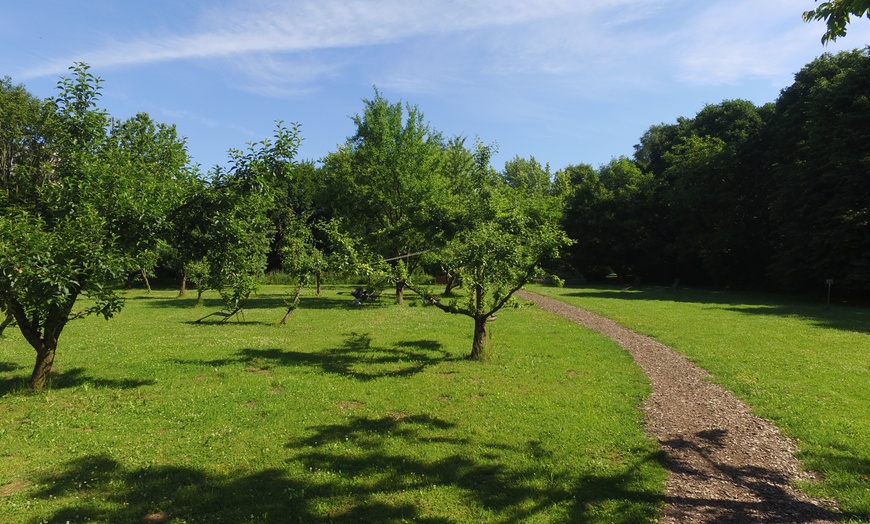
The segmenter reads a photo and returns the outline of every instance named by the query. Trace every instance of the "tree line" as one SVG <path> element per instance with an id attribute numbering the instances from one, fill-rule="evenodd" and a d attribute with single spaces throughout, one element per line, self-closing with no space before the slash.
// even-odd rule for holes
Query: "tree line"
<path id="1" fill-rule="evenodd" d="M 202 173 L 188 158 L 185 142 L 171 125 L 157 123 L 144 113 L 119 122 L 98 106 L 103 83 L 82 63 L 58 83 L 58 95 L 41 101 L 7 78 L 0 82 L 0 304 L 7 320 L 16 324 L 37 355 L 30 386 L 41 389 L 48 380 L 61 333 L 70 321 L 95 313 L 110 319 L 124 304 L 119 290 L 131 275 L 147 276 L 159 267 L 176 273 L 182 295 L 193 282 L 200 297 L 206 288 L 219 291 L 226 305 L 225 319 L 241 310 L 270 266 L 280 268 L 296 282 L 284 322 L 297 306 L 302 286 L 320 281 L 325 271 L 361 276 L 371 289 L 392 286 L 399 304 L 406 289 L 414 289 L 432 306 L 473 319 L 472 358 L 486 359 L 486 322 L 569 241 L 559 225 L 565 194 L 544 166 L 517 158 L 499 172 L 489 165 L 495 145 L 467 144 L 463 137 L 446 138 L 428 126 L 417 107 L 388 102 L 377 90 L 354 120 L 357 132 L 319 164 L 296 159 L 301 138 L 299 126 L 277 122 L 273 136 L 229 152 L 227 164 Z M 465 293 L 446 297 L 423 285 L 425 273 L 445 273 L 464 285 Z"/>
<path id="2" fill-rule="evenodd" d="M 668 282 L 675 277 L 697 285 L 811 289 L 832 278 L 843 289 L 870 289 L 870 57 L 865 50 L 820 57 L 803 68 L 775 102 L 760 107 L 739 99 L 705 107 L 694 117 L 649 127 L 630 158 L 621 156 L 598 168 L 579 163 L 553 173 L 533 158 L 512 158 L 499 170 L 490 165 L 497 146 L 459 136 L 447 138 L 428 124 L 417 106 L 391 102 L 376 91 L 352 119 L 356 132 L 319 162 L 297 159 L 301 127 L 277 122 L 272 136 L 228 153 L 227 163 L 204 172 L 189 159 L 185 142 L 173 125 L 158 123 L 142 112 L 122 122 L 98 107 L 103 82 L 78 63 L 59 81 L 57 96 L 41 101 L 7 78 L 0 81 L 0 302 L 7 326 L 14 321 L 37 354 L 30 386 L 42 387 L 48 379 L 60 335 L 68 322 L 93 313 L 109 318 L 124 305 L 119 290 L 133 274 L 147 279 L 156 269 L 176 276 L 181 295 L 192 285 L 200 297 L 207 288 L 219 291 L 226 305 L 225 319 L 241 310 L 269 268 L 280 269 L 295 281 L 282 322 L 291 317 L 305 285 L 319 285 L 326 273 L 355 275 L 368 283 L 366 292 L 389 288 L 400 305 L 408 288 L 442 311 L 468 316 L 474 324 L 471 357 L 486 359 L 486 323 L 520 287 L 545 270 L 590 277 L 615 273 L 622 279 Z M 444 293 L 424 284 L 432 274 L 446 277 Z M 463 293 L 451 292 L 461 282 Z"/>
<path id="3" fill-rule="evenodd" d="M 583 163 L 565 169 L 574 190 L 564 213 L 564 227 L 576 242 L 568 249 L 566 261 L 570 269 L 587 276 L 614 272 L 629 284 L 637 280 L 667 282 L 677 278 L 703 286 L 733 286 L 802 291 L 822 288 L 830 278 L 841 289 L 856 292 L 870 291 L 870 56 L 867 49 L 824 55 L 802 68 L 774 102 L 759 106 L 745 100 L 728 100 L 702 108 L 693 118 L 680 117 L 675 123 L 652 125 L 640 139 L 631 158 L 621 156 L 596 169 Z"/>

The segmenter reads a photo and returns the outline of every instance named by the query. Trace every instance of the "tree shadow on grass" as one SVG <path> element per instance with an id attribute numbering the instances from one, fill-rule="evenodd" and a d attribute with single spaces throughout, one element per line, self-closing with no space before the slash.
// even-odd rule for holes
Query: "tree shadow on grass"
<path id="1" fill-rule="evenodd" d="M 0 362 L 0 373 L 5 372 L 11 372 L 19 370 L 25 367 L 15 362 Z"/>
<path id="2" fill-rule="evenodd" d="M 242 363 L 246 364 L 246 369 L 266 370 L 276 366 L 305 366 L 316 367 L 327 373 L 345 376 L 361 381 L 366 381 L 389 377 L 409 377 L 422 372 L 428 367 L 443 362 L 461 360 L 443 349 L 439 342 L 431 340 L 401 341 L 391 346 L 378 347 L 372 344 L 371 335 L 352 332 L 348 334 L 341 346 L 313 352 L 302 352 L 277 349 L 256 349 L 246 348 L 238 351 L 237 357 L 213 360 L 178 360 L 177 363 L 205 365 L 215 367 Z"/>
<path id="3" fill-rule="evenodd" d="M 201 309 L 205 311 L 224 308 L 225 304 L 222 299 L 213 297 L 203 298 L 198 306 L 195 294 L 193 296 L 175 297 L 136 297 L 130 300 L 143 300 L 149 307 L 175 309 Z M 299 309 L 345 309 L 353 298 L 348 295 L 339 295 L 335 293 L 330 293 L 319 296 L 313 296 L 303 295 L 300 300 Z M 292 294 L 259 294 L 249 298 L 245 305 L 244 309 L 286 309 L 288 300 L 292 299 Z"/>
<path id="4" fill-rule="evenodd" d="M 847 306 L 836 306 L 828 308 L 821 305 L 805 304 L 784 305 L 776 304 L 777 305 L 753 306 L 734 306 L 725 309 L 747 315 L 756 316 L 766 316 L 795 317 L 807 320 L 818 327 L 853 332 L 870 333 L 870 309 Z"/>
<path id="5" fill-rule="evenodd" d="M 86 375 L 86 369 L 78 367 L 63 371 L 57 370 L 53 371 L 45 388 L 55 390 L 72 388 L 86 385 L 97 388 L 122 389 L 130 389 L 155 384 L 155 380 L 127 378 L 123 379 L 113 379 L 94 377 Z M 28 386 L 29 375 L 9 378 L 0 381 L 0 396 L 10 393 L 21 391 L 29 391 Z M 24 369 L 22 365 L 17 369 Z"/>
<path id="6" fill-rule="evenodd" d="M 841 508 L 845 522 L 870 522 L 870 498 L 860 495 L 870 489 L 870 460 L 864 451 L 863 456 L 856 456 L 856 451 L 841 445 L 828 446 L 825 451 L 809 450 L 799 452 L 797 456 L 811 469 L 822 470 L 826 471 L 826 484 L 833 486 L 834 490 L 853 493 L 854 504 Z"/>
<path id="7" fill-rule="evenodd" d="M 45 388 L 55 390 L 72 388 L 86 385 L 96 388 L 121 389 L 131 389 L 143 386 L 156 384 L 154 380 L 126 379 L 109 379 L 90 377 L 83 374 L 84 368 L 77 368 L 69 371 L 53 373 Z M 29 386 L 29 376 L 20 376 L 0 380 L 0 397 L 9 394 L 23 393 L 28 394 L 34 391 Z"/>
<path id="8" fill-rule="evenodd" d="M 42 499 L 63 498 L 72 500 L 49 517 L 48 522 L 65 522 L 162 523 L 194 519 L 198 522 L 225 523 L 253 522 L 272 523 L 297 522 L 307 523 L 408 522 L 412 521 L 433 524 L 446 524 L 453 521 L 447 519 L 425 518 L 413 504 L 382 501 L 348 500 L 356 494 L 347 494 L 334 482 L 316 480 L 311 477 L 290 478 L 283 469 L 267 469 L 248 474 L 224 475 L 184 466 L 161 466 L 128 470 L 111 458 L 104 456 L 87 456 L 67 464 L 61 474 L 46 476 L 38 481 L 46 487 L 37 491 L 35 496 Z"/>
<path id="9" fill-rule="evenodd" d="M 156 382 L 150 379 L 140 379 L 126 378 L 116 379 L 92 377 L 85 374 L 86 369 L 78 367 L 52 373 L 48 387 L 52 389 L 63 389 L 86 385 L 98 388 L 121 389 L 132 389 L 143 386 L 152 385 Z"/>
<path id="10" fill-rule="evenodd" d="M 214 316 L 214 319 L 203 317 L 197 320 L 187 321 L 182 323 L 191 326 L 209 327 L 234 326 L 273 326 L 278 322 L 270 322 L 245 320 L 243 315 L 241 318 L 229 318 L 221 312 L 217 314 L 213 313 L 207 316 L 209 317 Z"/>
<path id="11" fill-rule="evenodd" d="M 410 415 L 395 414 L 381 418 L 358 417 L 342 423 L 312 427 L 307 437 L 290 441 L 286 447 L 297 452 L 296 459 L 311 471 L 340 472 L 348 478 L 362 480 L 354 482 L 356 497 L 362 499 L 374 495 L 400 496 L 406 492 L 443 490 L 476 509 L 497 515 L 496 521 L 519 522 L 529 520 L 558 506 L 563 508 L 550 515 L 566 514 L 565 522 L 588 522 L 605 507 L 613 513 L 597 521 L 616 522 L 647 522 L 655 518 L 663 498 L 659 493 L 638 491 L 631 487 L 638 484 L 636 467 L 627 467 L 619 474 L 583 475 L 560 465 L 559 457 L 544 448 L 539 441 L 529 441 L 524 446 L 513 447 L 473 438 L 455 438 L 456 424 L 426 414 Z M 654 453 L 640 459 L 640 463 L 660 460 L 659 454 Z"/>
<path id="12" fill-rule="evenodd" d="M 63 506 L 48 517 L 51 522 L 95 520 L 117 523 L 183 521 L 189 519 L 206 522 L 304 522 L 308 523 L 409 522 L 444 524 L 468 521 L 484 512 L 498 522 L 519 522 L 537 518 L 551 521 L 628 523 L 653 521 L 660 510 L 662 495 L 637 489 L 637 467 L 648 461 L 658 461 L 656 454 L 640 457 L 616 474 L 583 474 L 559 464 L 560 460 L 535 440 L 517 448 L 455 438 L 456 425 L 428 414 L 374 418 L 355 418 L 339 424 L 310 426 L 303 438 L 290 440 L 284 447 L 286 467 L 225 474 L 174 465 L 129 469 L 108 456 L 86 456 L 59 467 L 59 472 L 32 479 L 38 488 L 28 495 L 45 500 L 62 500 Z M 523 460 L 530 455 L 537 460 Z"/>
<path id="13" fill-rule="evenodd" d="M 27 381 L 25 377 L 19 376 L 13 376 L 1 379 L 0 380 L 0 397 L 15 392 L 23 390 L 27 387 Z M 25 366 L 12 362 L 0 362 L 0 373 L 10 373 L 25 369 Z"/>
<path id="14" fill-rule="evenodd" d="M 18 376 L 20 377 L 13 377 L 2 379 L 0 379 L 0 397 L 11 394 L 16 394 L 28 391 L 28 377 Z"/>

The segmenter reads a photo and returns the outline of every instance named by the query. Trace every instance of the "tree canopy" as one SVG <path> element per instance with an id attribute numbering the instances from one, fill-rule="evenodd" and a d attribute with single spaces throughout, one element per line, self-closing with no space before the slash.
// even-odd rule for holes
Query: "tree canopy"
<path id="1" fill-rule="evenodd" d="M 580 163 L 554 173 L 533 158 L 513 157 L 499 172 L 490 165 L 496 146 L 457 137 L 447 140 L 426 122 L 417 106 L 387 101 L 378 91 L 352 119 L 356 132 L 320 163 L 296 160 L 301 137 L 298 125 L 277 124 L 273 137 L 229 152 L 229 164 L 203 174 L 189 164 L 185 142 L 173 126 L 158 123 L 142 112 L 122 121 L 99 107 L 102 82 L 80 63 L 58 82 L 58 96 L 41 101 L 7 78 L 0 81 L 0 302 L 1 330 L 14 321 L 37 354 L 30 385 L 41 388 L 48 379 L 60 335 L 70 320 L 95 313 L 109 318 L 123 307 L 118 290 L 127 276 L 169 267 L 202 290 L 219 289 L 230 311 L 236 313 L 261 280 L 267 267 L 282 269 L 298 283 L 287 313 L 297 306 L 300 288 L 329 269 L 369 278 L 371 287 L 394 283 L 399 304 L 406 286 L 422 294 L 427 304 L 474 319 L 473 358 L 486 358 L 486 324 L 534 274 L 557 267 L 588 278 L 615 272 L 621 280 L 670 282 L 674 278 L 698 285 L 813 290 L 830 278 L 848 292 L 870 292 L 870 55 L 867 50 L 823 55 L 800 70 L 774 103 L 758 106 L 746 100 L 727 100 L 701 108 L 696 115 L 650 126 L 636 145 L 633 157 L 618 157 L 596 168 Z M 462 282 L 462 293 L 437 296 L 418 284 L 423 270 L 448 276 L 447 292 Z M 866 16 L 865 4 L 834 2 L 820 5 L 818 9 L 851 9 Z"/>
<path id="2" fill-rule="evenodd" d="M 803 13 L 803 20 L 808 21 L 826 21 L 826 30 L 821 39 L 822 43 L 828 43 L 846 35 L 848 25 L 851 21 L 851 16 L 870 18 L 870 0 L 832 0 L 822 2 L 817 8 Z"/>
<path id="3" fill-rule="evenodd" d="M 465 296 L 445 300 L 418 289 L 432 304 L 446 312 L 468 316 L 474 320 L 471 359 L 482 360 L 487 358 L 486 344 L 487 322 L 508 303 L 514 293 L 531 280 L 541 269 L 541 263 L 558 256 L 559 249 L 570 243 L 559 225 L 564 199 L 557 184 L 545 169 L 532 159 L 516 158 L 506 163 L 503 173 L 494 173 L 489 166 L 490 147 L 479 145 L 471 156 L 477 160 L 466 165 L 470 168 L 465 174 L 469 182 L 460 196 L 463 213 L 462 226 L 443 248 L 433 255 L 448 272 L 456 275 L 465 289 Z"/>
<path id="4" fill-rule="evenodd" d="M 396 284 L 396 300 L 401 304 L 405 285 L 404 273 L 418 265 L 418 259 L 406 255 L 435 248 L 444 243 L 449 226 L 447 219 L 448 212 L 444 198 L 449 192 L 441 173 L 444 145 L 440 134 L 430 128 L 418 107 L 389 102 L 377 90 L 373 99 L 364 101 L 364 112 L 352 118 L 357 130 L 338 151 L 328 156 L 324 163 L 330 189 L 329 196 L 347 228 L 347 232 L 360 240 L 385 261 L 391 261 L 395 270 L 392 277 Z"/>
<path id="5" fill-rule="evenodd" d="M 114 286 L 128 273 L 142 267 L 160 247 L 163 219 L 176 201 L 175 182 L 186 177 L 186 148 L 173 127 L 155 123 L 142 114 L 113 128 L 108 114 L 97 107 L 102 81 L 91 74 L 83 63 L 71 67 L 72 76 L 60 79 L 57 97 L 41 102 L 7 80 L 0 87 L 3 133 L 3 188 L 0 203 L 0 302 L 14 317 L 24 337 L 36 351 L 36 363 L 29 384 L 40 389 L 48 379 L 60 335 L 69 321 L 94 312 L 109 318 L 123 306 Z M 93 299 L 83 310 L 72 312 L 80 294 Z"/>
<path id="6" fill-rule="evenodd" d="M 736 285 L 808 291 L 833 278 L 841 290 L 870 291 L 870 271 L 867 220 L 870 197 L 870 118 L 867 101 L 870 96 L 870 56 L 866 50 L 821 55 L 797 73 L 793 84 L 782 91 L 776 102 L 760 106 L 744 100 L 729 100 L 705 106 L 693 117 L 679 117 L 675 123 L 652 125 L 641 138 L 632 160 L 623 159 L 620 170 L 644 181 L 612 192 L 614 163 L 595 169 L 570 168 L 574 191 L 564 217 L 565 228 L 578 243 L 567 259 L 579 273 L 611 272 L 665 282 L 677 278 L 699 285 L 722 286 Z M 624 245 L 635 248 L 628 264 L 616 254 L 625 252 Z"/>

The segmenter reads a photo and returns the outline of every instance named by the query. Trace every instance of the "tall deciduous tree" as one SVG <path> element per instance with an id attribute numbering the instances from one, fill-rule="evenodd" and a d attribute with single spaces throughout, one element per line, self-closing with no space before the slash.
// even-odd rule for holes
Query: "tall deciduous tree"
<path id="1" fill-rule="evenodd" d="M 777 103 L 774 150 L 777 188 L 773 211 L 773 222 L 778 234 L 773 272 L 783 284 L 790 288 L 819 286 L 828 278 L 833 278 L 839 286 L 854 289 L 870 289 L 870 55 L 865 51 L 853 51 L 834 55 L 826 54 L 813 61 L 796 74 L 794 84 L 783 91 Z"/>
<path id="2" fill-rule="evenodd" d="M 676 124 L 652 126 L 636 148 L 635 159 L 639 166 L 652 176 L 652 196 L 629 208 L 633 210 L 645 208 L 640 214 L 618 213 L 617 222 L 628 217 L 640 217 L 649 236 L 647 260 L 656 260 L 658 277 L 679 276 L 694 282 L 708 281 L 713 284 L 744 282 L 764 274 L 769 242 L 767 214 L 770 190 L 763 144 L 773 106 L 758 107 L 745 100 L 730 100 L 717 104 L 706 105 L 694 118 L 679 118 Z"/>
<path id="3" fill-rule="evenodd" d="M 576 243 L 569 248 L 569 255 L 576 268 L 587 274 L 613 270 L 622 280 L 627 274 L 642 275 L 647 267 L 656 261 L 655 250 L 655 236 L 651 231 L 655 226 L 652 206 L 654 183 L 653 177 L 645 173 L 630 159 L 623 157 L 613 160 L 596 171 L 589 166 L 573 166 L 566 170 L 574 185 L 574 190 L 567 204 L 563 222 L 569 235 Z"/>
<path id="4" fill-rule="evenodd" d="M 41 104 L 6 84 L 0 93 L 3 99 L 17 98 L 32 115 L 17 121 L 6 133 L 18 137 L 11 164 L 7 161 L 0 204 L 0 300 L 4 309 L 12 313 L 24 337 L 36 351 L 36 361 L 30 382 L 32 388 L 42 388 L 49 378 L 61 334 L 70 320 L 95 312 L 108 318 L 121 309 L 122 301 L 112 288 L 125 274 L 140 267 L 143 254 L 155 249 L 158 240 L 130 233 L 135 230 L 160 231 L 156 215 L 162 212 L 169 198 L 153 212 L 151 196 L 173 176 L 165 172 L 128 171 L 127 166 L 142 164 L 143 156 L 166 155 L 174 158 L 160 169 L 177 170 L 186 163 L 183 142 L 168 127 L 164 136 L 156 132 L 157 127 L 128 133 L 129 140 L 110 140 L 108 115 L 97 107 L 101 81 L 90 73 L 87 65 L 75 64 L 72 77 L 61 78 L 58 96 Z M 75 313 L 73 309 L 80 295 L 91 297 L 91 305 Z"/>
<path id="5" fill-rule="evenodd" d="M 389 103 L 377 90 L 373 99 L 364 101 L 364 112 L 352 118 L 358 130 L 339 150 L 326 158 L 325 167 L 336 206 L 351 234 L 360 239 L 385 260 L 393 260 L 397 303 L 402 303 L 407 273 L 413 271 L 420 260 L 406 255 L 435 248 L 443 244 L 448 212 L 444 197 L 449 191 L 440 172 L 444 146 L 441 135 L 424 122 L 423 115 L 415 106 Z"/>
<path id="6" fill-rule="evenodd" d="M 114 185 L 114 193 L 108 201 L 118 206 L 133 206 L 132 208 L 113 210 L 115 214 L 122 216 L 133 215 L 138 219 L 117 224 L 119 234 L 135 258 L 146 285 L 150 291 L 147 275 L 168 252 L 169 246 L 167 239 L 172 228 L 171 219 L 172 211 L 185 196 L 195 174 L 189 165 L 185 142 L 178 137 L 175 127 L 153 121 L 148 114 L 140 113 L 124 122 L 111 122 L 111 130 L 106 150 L 107 162 L 115 169 L 124 171 L 127 183 Z M 137 190 L 136 186 L 141 184 L 147 180 L 149 191 Z"/>

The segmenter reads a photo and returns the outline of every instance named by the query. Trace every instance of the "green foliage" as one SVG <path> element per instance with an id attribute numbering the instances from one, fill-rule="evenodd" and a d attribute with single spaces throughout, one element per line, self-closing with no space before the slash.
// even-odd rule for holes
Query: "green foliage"
<path id="1" fill-rule="evenodd" d="M 186 203 L 178 212 L 176 234 L 177 258 L 188 273 L 195 272 L 200 290 L 206 287 L 219 290 L 229 311 L 238 311 L 256 289 L 265 272 L 267 259 L 275 233 L 275 224 L 272 219 L 276 199 L 281 197 L 280 189 L 292 175 L 295 156 L 301 140 L 297 125 L 288 128 L 278 121 L 273 138 L 250 144 L 246 151 L 234 150 L 229 151 L 230 161 L 227 170 L 216 167 L 206 183 L 192 186 Z"/>
<path id="2" fill-rule="evenodd" d="M 72 67 L 73 76 L 58 81 L 59 95 L 42 103 L 5 80 L 0 91 L 3 127 L 3 168 L 0 201 L 0 300 L 3 309 L 12 312 L 21 330 L 38 355 L 30 385 L 39 389 L 49 375 L 58 339 L 69 319 L 96 312 L 108 318 L 121 309 L 121 300 L 112 287 L 129 272 L 144 266 L 160 248 L 167 210 L 176 203 L 174 181 L 183 177 L 186 160 L 184 145 L 171 128 L 153 123 L 146 115 L 139 115 L 110 132 L 108 115 L 96 106 L 102 86 L 83 63 Z M 71 312 L 79 295 L 89 296 L 95 301 L 81 312 Z"/>
<path id="3" fill-rule="evenodd" d="M 823 2 L 815 9 L 804 12 L 803 16 L 804 22 L 825 20 L 827 28 L 821 39 L 822 43 L 826 44 L 846 35 L 847 25 L 851 22 L 850 18 L 853 15 L 859 18 L 864 17 L 870 18 L 870 0 L 832 0 Z"/>
<path id="4" fill-rule="evenodd" d="M 676 123 L 651 126 L 636 147 L 634 164 L 623 158 L 593 171 L 589 166 L 566 169 L 565 177 L 572 180 L 573 190 L 564 219 L 565 228 L 579 243 L 567 253 L 574 269 L 589 276 L 614 272 L 654 282 L 669 282 L 678 277 L 685 283 L 713 286 L 760 286 L 799 290 L 815 288 L 831 277 L 842 287 L 857 291 L 870 290 L 870 263 L 864 253 L 870 252 L 866 203 L 870 200 L 867 124 L 870 77 L 870 57 L 865 50 L 821 57 L 796 74 L 794 84 L 783 91 L 776 103 L 758 107 L 748 101 L 732 100 L 704 107 L 694 118 L 678 118 Z"/>
<path id="5" fill-rule="evenodd" d="M 160 260 L 167 256 L 169 248 L 168 239 L 173 226 L 170 221 L 173 210 L 184 200 L 196 174 L 189 166 L 185 143 L 178 137 L 175 127 L 154 122 L 147 114 L 141 113 L 125 121 L 112 124 L 106 156 L 113 168 L 125 171 L 124 184 L 113 184 L 107 191 L 106 212 L 122 217 L 116 225 L 118 237 L 141 269 L 152 270 Z"/>
<path id="6" fill-rule="evenodd" d="M 659 258 L 652 256 L 652 235 L 650 221 L 655 187 L 653 177 L 645 173 L 631 160 L 621 156 L 595 171 L 589 166 L 572 166 L 565 170 L 565 176 L 570 178 L 574 184 L 573 193 L 568 200 L 563 221 L 566 231 L 576 243 L 569 248 L 568 255 L 577 269 L 586 274 L 595 273 L 597 267 L 613 269 L 622 278 L 629 274 L 641 273 Z"/>
<path id="7" fill-rule="evenodd" d="M 45 146 L 43 135 L 48 132 L 49 120 L 53 114 L 49 106 L 34 97 L 21 85 L 14 85 L 8 76 L 0 80 L 0 192 L 0 202 L 22 204 L 35 199 L 35 192 L 45 183 L 48 172 L 47 166 L 52 154 Z"/>
<path id="8" fill-rule="evenodd" d="M 854 289 L 870 289 L 870 57 L 865 50 L 833 55 L 824 55 L 806 66 L 796 75 L 794 84 L 783 91 L 777 103 L 775 175 L 778 189 L 772 204 L 772 216 L 778 235 L 778 246 L 773 262 L 774 272 L 785 287 L 801 289 L 810 284 L 820 285 L 828 278 L 833 278 L 839 285 Z"/>
<path id="9" fill-rule="evenodd" d="M 476 162 L 469 164 L 467 192 L 460 195 L 462 215 L 458 223 L 463 225 L 445 247 L 433 256 L 448 273 L 461 279 L 466 295 L 454 298 L 445 304 L 440 299 L 428 296 L 428 300 L 444 311 L 469 316 L 476 322 L 471 354 L 474 359 L 486 359 L 486 321 L 507 304 L 513 294 L 539 272 L 542 262 L 557 257 L 560 248 L 570 243 L 560 225 L 564 197 L 556 191 L 548 172 L 535 162 L 515 159 L 506 164 L 504 173 L 493 177 L 487 162 Z M 488 158 L 491 150 L 478 147 L 476 154 Z"/>
<path id="10" fill-rule="evenodd" d="M 305 217 L 293 217 L 287 219 L 287 227 L 281 248 L 282 258 L 282 268 L 285 273 L 301 283 L 306 283 L 315 273 L 324 271 L 328 268 L 325 254 L 315 244 L 314 232 L 307 222 Z"/>
<path id="11" fill-rule="evenodd" d="M 406 255 L 441 247 L 446 240 L 445 236 L 451 229 L 448 223 L 449 203 L 446 197 L 450 192 L 441 173 L 444 146 L 441 136 L 424 122 L 423 115 L 416 107 L 399 103 L 391 104 L 376 91 L 374 99 L 364 101 L 364 112 L 353 119 L 358 130 L 338 151 L 329 155 L 324 162 L 330 191 L 328 195 L 349 234 L 358 239 L 385 261 L 404 257 L 411 273 L 419 263 L 419 258 L 411 258 Z M 397 283 L 397 300 L 401 303 L 402 279 L 398 274 L 392 277 Z"/>

